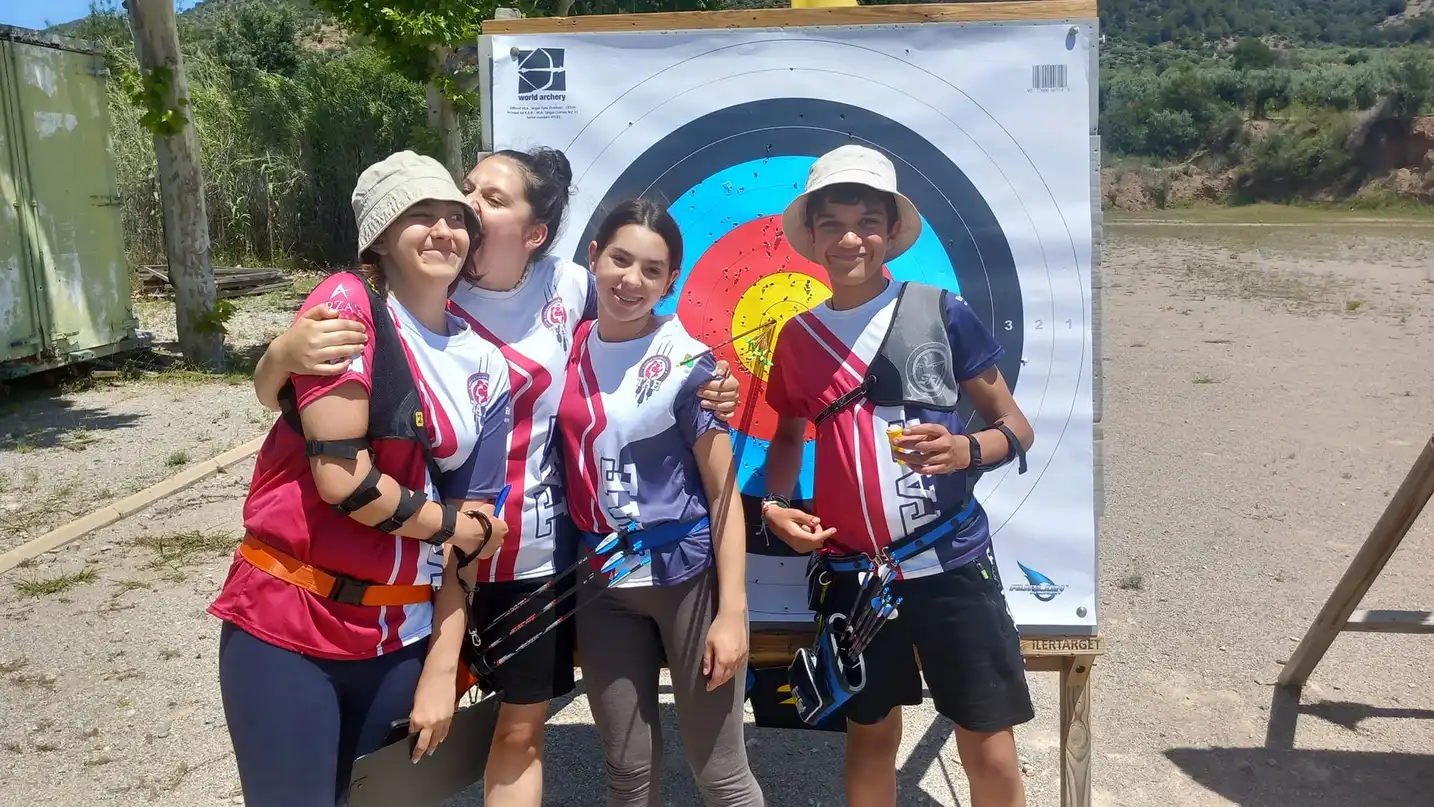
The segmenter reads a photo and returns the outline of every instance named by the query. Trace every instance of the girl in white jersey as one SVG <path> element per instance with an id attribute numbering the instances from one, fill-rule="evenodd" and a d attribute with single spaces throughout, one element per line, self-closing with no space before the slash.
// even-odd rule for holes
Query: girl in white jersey
<path id="1" fill-rule="evenodd" d="M 749 766 L 743 736 L 743 711 L 748 645 L 745 531 L 729 429 L 697 404 L 693 391 L 715 373 L 709 349 L 688 333 L 676 316 L 657 316 L 652 309 L 673 289 L 682 260 L 682 238 L 674 218 L 653 201 L 638 199 L 617 204 L 597 230 L 589 251 L 596 282 L 598 318 L 580 327 L 558 418 L 572 518 L 588 546 L 597 546 L 615 531 L 625 531 L 644 546 L 610 575 L 582 588 L 577 630 L 584 680 L 607 764 L 607 807 L 659 807 L 662 742 L 658 677 L 664 659 L 669 667 L 684 751 L 706 807 L 761 807 L 764 798 Z"/>
<path id="2" fill-rule="evenodd" d="M 460 282 L 451 299 L 451 310 L 500 347 L 509 364 L 513 414 L 507 478 L 513 489 L 501 514 L 509 529 L 503 548 L 478 569 L 479 584 L 470 621 L 483 626 L 549 581 L 554 572 L 568 567 L 575 540 L 558 538 L 570 528 L 553 428 L 575 331 L 580 322 L 595 316 L 594 286 L 588 269 L 549 253 L 567 208 L 572 174 L 566 157 L 558 150 L 539 148 L 530 152 L 500 151 L 483 157 L 464 179 L 463 190 L 482 222 L 484 237 L 474 256 L 477 280 Z M 574 689 L 572 620 L 568 620 L 503 665 L 492 679 L 478 682 L 485 690 L 502 689 L 505 699 L 484 777 L 486 807 L 540 807 L 542 794 L 542 748 L 549 701 Z M 260 400 L 274 409 L 276 391 L 286 373 L 332 374 L 341 371 L 367 340 L 361 325 L 317 309 L 275 340 L 256 369 L 255 384 Z M 522 638 L 544 629 L 570 609 L 575 598 L 570 596 L 547 614 L 537 614 L 564 591 L 570 576 L 494 626 L 490 636 L 498 636 L 537 613 L 523 629 Z M 718 379 L 702 385 L 702 403 L 725 422 L 736 410 L 737 382 L 718 364 Z"/>

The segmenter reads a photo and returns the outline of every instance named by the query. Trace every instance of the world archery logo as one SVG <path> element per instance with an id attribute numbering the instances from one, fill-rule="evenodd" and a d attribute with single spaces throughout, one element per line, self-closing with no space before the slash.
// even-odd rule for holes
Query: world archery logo
<path id="1" fill-rule="evenodd" d="M 1024 565 L 1018 562 L 1018 566 L 1027 579 L 1027 584 L 1017 584 L 1010 586 L 1010 591 L 1029 592 L 1040 602 L 1050 602 L 1068 587 L 1063 584 L 1058 584 L 1042 573 Z"/>
<path id="2" fill-rule="evenodd" d="M 670 359 L 664 355 L 658 354 L 649 357 L 643 361 L 639 368 L 639 377 L 636 389 L 636 399 L 639 404 L 643 403 L 653 395 L 670 374 L 672 367 Z"/>
<path id="3" fill-rule="evenodd" d="M 943 345 L 933 342 L 920 345 L 912 351 L 907 362 L 907 377 L 914 388 L 927 395 L 934 396 L 943 389 L 949 362 Z"/>
<path id="4" fill-rule="evenodd" d="M 520 100 L 561 101 L 565 99 L 566 88 L 565 51 L 561 48 L 537 48 L 529 50 L 515 49 L 515 59 L 517 63 L 518 83 L 517 95 Z"/>
<path id="5" fill-rule="evenodd" d="M 543 324 L 550 329 L 565 353 L 568 351 L 568 345 L 566 329 L 568 321 L 568 313 L 561 300 L 556 297 L 548 301 L 541 315 Z"/>

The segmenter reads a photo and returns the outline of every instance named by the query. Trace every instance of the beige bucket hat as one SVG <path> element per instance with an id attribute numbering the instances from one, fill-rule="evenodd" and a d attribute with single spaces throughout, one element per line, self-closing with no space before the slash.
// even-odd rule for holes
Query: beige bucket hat
<path id="1" fill-rule="evenodd" d="M 474 248 L 481 235 L 481 224 L 475 212 L 447 169 L 435 159 L 406 150 L 395 153 L 363 170 L 350 198 L 358 230 L 358 253 L 360 257 L 403 212 L 418 202 L 427 199 L 457 202 L 463 206 Z"/>
<path id="2" fill-rule="evenodd" d="M 807 200 L 812 193 L 822 188 L 842 183 L 856 183 L 895 195 L 901 228 L 888 245 L 885 260 L 890 261 L 901 255 L 915 243 L 922 230 L 921 218 L 913 203 L 898 191 L 894 165 L 885 155 L 868 147 L 857 145 L 845 145 L 828 152 L 816 160 L 811 167 L 804 192 L 788 205 L 781 218 L 784 234 L 794 251 L 808 260 L 814 261 L 812 237 L 806 223 Z"/>

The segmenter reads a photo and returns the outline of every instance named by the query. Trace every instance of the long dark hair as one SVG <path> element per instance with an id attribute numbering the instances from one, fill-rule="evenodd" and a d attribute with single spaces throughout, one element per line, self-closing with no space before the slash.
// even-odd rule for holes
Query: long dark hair
<path id="1" fill-rule="evenodd" d="M 531 255 L 534 261 L 546 255 L 555 241 L 563 221 L 572 191 L 571 186 L 573 178 L 572 168 L 565 154 L 560 150 L 547 147 L 539 147 L 527 152 L 509 149 L 495 152 L 491 156 L 505 157 L 518 165 L 523 175 L 526 199 L 533 212 L 533 221 L 547 226 L 547 236 Z"/>
<path id="2" fill-rule="evenodd" d="M 604 251 L 621 228 L 628 225 L 638 225 L 657 233 L 664 241 L 668 249 L 669 268 L 673 273 L 680 271 L 683 258 L 683 241 L 679 226 L 663 206 L 649 199 L 639 197 L 625 200 L 619 203 L 609 212 L 600 225 L 594 237 L 599 255 Z"/>

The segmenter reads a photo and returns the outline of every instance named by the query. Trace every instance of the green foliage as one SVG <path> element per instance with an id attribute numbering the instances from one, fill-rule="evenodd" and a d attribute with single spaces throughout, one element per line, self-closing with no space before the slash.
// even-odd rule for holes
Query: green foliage
<path id="1" fill-rule="evenodd" d="M 1102 0 L 1099 7 L 1100 26 L 1114 38 L 1150 45 L 1172 43 L 1186 47 L 1202 47 L 1234 37 L 1276 37 L 1300 43 L 1336 43 L 1352 45 L 1399 44 L 1434 41 L 1434 15 L 1426 14 L 1387 25 L 1382 24 L 1405 10 L 1405 0 L 1262 0 L 1258 4 L 1233 0 Z"/>
<path id="2" fill-rule="evenodd" d="M 214 35 L 213 51 L 233 73 L 251 74 L 255 72 L 265 72 L 292 77 L 301 62 L 301 52 L 297 41 L 300 18 L 292 5 L 249 0 L 224 9 L 220 14 Z"/>
<path id="3" fill-rule="evenodd" d="M 1235 192 L 1239 201 L 1288 201 L 1329 192 L 1341 195 L 1354 192 L 1361 177 L 1358 166 L 1344 145 L 1353 128 L 1351 116 L 1337 112 L 1328 112 L 1309 118 L 1288 122 L 1272 129 L 1262 137 L 1248 139 L 1239 145 L 1240 170 Z"/>
<path id="4" fill-rule="evenodd" d="M 370 46 L 328 51 L 314 48 L 301 30 L 294 38 L 293 63 L 265 56 L 266 49 L 283 43 L 242 41 L 274 27 L 241 22 L 245 13 L 267 14 L 258 0 L 218 6 L 211 0 L 203 8 L 203 26 L 187 20 L 190 36 L 182 41 L 189 92 L 185 113 L 193 120 L 199 140 L 210 233 L 216 265 L 329 266 L 353 263 L 356 234 L 348 197 L 361 170 L 400 148 L 441 155 L 428 123 L 424 87 L 396 72 L 384 56 Z M 75 33 L 101 45 L 107 61 L 113 148 L 127 244 L 132 266 L 164 262 L 163 223 L 152 138 L 141 122 L 150 111 L 132 100 L 147 87 L 134 60 L 134 47 L 124 13 L 113 7 L 97 9 Z M 471 150 L 477 138 L 476 127 L 465 132 L 465 148 Z M 220 306 L 214 322 L 201 325 L 222 329 L 226 319 Z M 287 28 L 283 11 L 273 17 Z M 298 28 L 309 23 L 299 14 Z"/>
<path id="5" fill-rule="evenodd" d="M 499 3 L 495 0 L 385 0 L 381 3 L 370 0 L 313 0 L 316 5 L 331 13 L 350 30 L 364 37 L 386 56 L 399 72 L 412 81 L 425 82 L 438 73 L 434 52 L 434 46 L 454 47 L 473 41 L 479 33 L 483 19 L 491 16 Z"/>
<path id="6" fill-rule="evenodd" d="M 1276 53 L 1267 45 L 1257 37 L 1248 36 L 1241 39 L 1232 51 L 1232 59 L 1236 70 L 1266 69 L 1275 65 L 1277 59 Z"/>
<path id="7" fill-rule="evenodd" d="M 144 110 L 138 124 L 155 135 L 174 135 L 183 131 L 188 119 L 184 112 L 190 100 L 182 96 L 176 98 L 174 107 L 169 104 L 169 97 L 173 91 L 174 71 L 168 67 L 157 67 L 140 73 L 139 87 L 132 89 L 129 95 L 130 99 Z"/>

